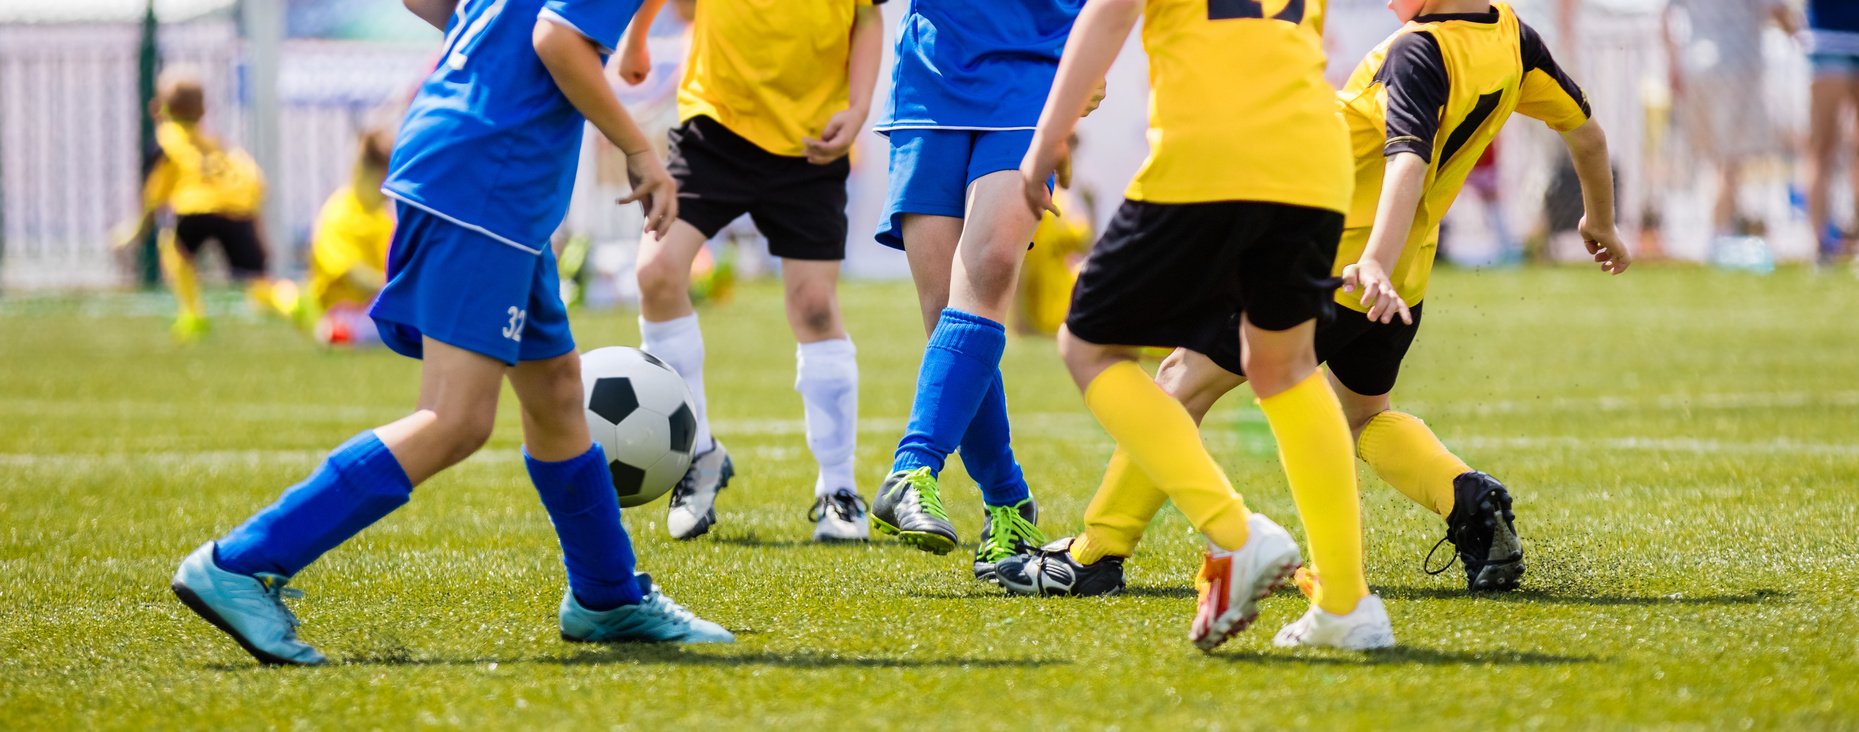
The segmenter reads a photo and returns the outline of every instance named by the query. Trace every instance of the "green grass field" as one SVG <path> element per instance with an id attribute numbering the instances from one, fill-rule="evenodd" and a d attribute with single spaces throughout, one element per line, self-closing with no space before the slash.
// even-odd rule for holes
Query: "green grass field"
<path id="1" fill-rule="evenodd" d="M 1259 626 L 1208 656 L 1186 642 L 1199 543 L 1178 513 L 1166 512 L 1129 568 L 1130 593 L 1106 600 L 1011 599 L 968 578 L 980 498 L 954 468 L 944 493 L 967 545 L 940 558 L 884 541 L 848 548 L 808 543 L 811 477 L 778 288 L 748 286 L 736 302 L 706 311 L 712 417 L 740 467 L 712 535 L 684 544 L 664 536 L 662 502 L 626 513 L 643 563 L 674 597 L 740 634 L 731 647 L 582 647 L 559 642 L 554 615 L 563 580 L 553 536 L 518 460 L 516 405 L 506 398 L 497 436 L 484 453 L 418 489 L 414 502 L 301 574 L 303 635 L 338 662 L 319 669 L 264 669 L 171 597 L 166 582 L 181 557 L 272 499 L 348 435 L 402 415 L 416 395 L 416 363 L 386 353 L 322 354 L 280 323 L 221 317 L 208 341 L 185 349 L 170 343 L 160 299 L 0 300 L 0 728 L 407 728 L 416 726 L 1097 728 L 1402 727 L 1406 726 L 1859 728 L 1859 324 L 1859 285 L 1849 276 L 1786 270 L 1769 278 L 1646 266 L 1614 280 L 1585 269 L 1442 273 L 1396 401 L 1430 421 L 1450 446 L 1511 486 L 1531 568 L 1520 593 L 1471 598 L 1456 571 L 1430 578 L 1419 567 L 1444 525 L 1363 472 L 1370 582 L 1389 602 L 1401 647 L 1374 655 L 1276 650 L 1269 635 L 1303 609 L 1291 593 L 1269 600 Z M 1045 339 L 1015 339 L 1005 362 L 1019 454 L 1055 536 L 1073 532 L 1110 449 Z M 860 473 L 875 486 L 906 416 L 922 338 L 907 284 L 852 284 L 843 293 L 863 366 Z M 1251 505 L 1298 531 L 1283 479 L 1236 394 L 1209 419 L 1208 439 Z M 581 314 L 575 325 L 582 346 L 637 343 L 631 314 Z"/>

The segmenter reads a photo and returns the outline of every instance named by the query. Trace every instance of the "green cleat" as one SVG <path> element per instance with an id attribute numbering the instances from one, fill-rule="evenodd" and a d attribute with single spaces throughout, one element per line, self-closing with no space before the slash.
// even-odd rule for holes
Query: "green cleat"
<path id="1" fill-rule="evenodd" d="M 904 543 L 934 554 L 948 554 L 957 544 L 957 535 L 940 500 L 938 481 L 927 466 L 912 470 L 894 472 L 887 477 L 879 489 L 870 516 L 872 524 L 883 533 L 895 535 Z"/>
<path id="2" fill-rule="evenodd" d="M 996 563 L 1019 554 L 1030 554 L 1047 541 L 1036 526 L 1038 511 L 1036 503 L 1030 497 L 1017 504 L 1009 506 L 986 506 L 980 545 L 976 549 L 973 568 L 975 579 L 998 584 Z"/>

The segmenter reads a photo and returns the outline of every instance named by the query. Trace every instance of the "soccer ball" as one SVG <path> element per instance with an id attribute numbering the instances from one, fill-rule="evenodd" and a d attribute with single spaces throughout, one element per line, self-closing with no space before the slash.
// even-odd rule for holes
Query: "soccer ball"
<path id="1" fill-rule="evenodd" d="M 691 393 L 679 375 L 663 361 L 637 348 L 608 346 L 581 355 L 586 418 L 593 438 L 605 451 L 621 507 L 644 505 L 664 494 L 682 478 L 691 462 L 696 426 Z"/>

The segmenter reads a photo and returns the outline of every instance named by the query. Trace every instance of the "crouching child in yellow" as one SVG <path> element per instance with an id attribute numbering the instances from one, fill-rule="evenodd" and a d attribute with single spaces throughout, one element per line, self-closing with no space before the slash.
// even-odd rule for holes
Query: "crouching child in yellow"
<path id="1" fill-rule="evenodd" d="M 363 135 L 351 183 L 333 192 L 323 205 L 316 224 L 310 257 L 309 299 L 319 315 L 314 333 L 320 343 L 330 346 L 362 347 L 380 344 L 380 336 L 367 310 L 385 282 L 386 260 L 395 222 L 382 189 L 393 141 L 385 131 L 375 130 Z"/>

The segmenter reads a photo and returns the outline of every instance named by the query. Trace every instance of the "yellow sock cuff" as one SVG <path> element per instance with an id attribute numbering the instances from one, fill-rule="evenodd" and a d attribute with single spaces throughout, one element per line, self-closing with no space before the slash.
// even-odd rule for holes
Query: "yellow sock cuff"
<path id="1" fill-rule="evenodd" d="M 1458 476 L 1473 471 L 1470 467 L 1447 449 L 1421 419 L 1409 414 L 1390 410 L 1375 415 L 1363 428 L 1357 443 L 1359 455 L 1386 482 L 1411 499 L 1442 517 L 1450 516 L 1455 500 L 1453 482 Z"/>

